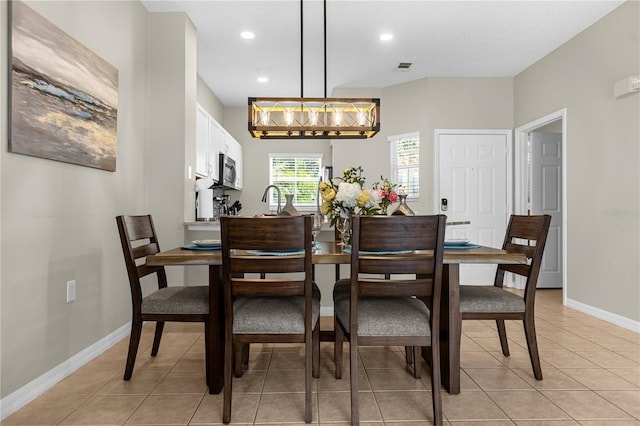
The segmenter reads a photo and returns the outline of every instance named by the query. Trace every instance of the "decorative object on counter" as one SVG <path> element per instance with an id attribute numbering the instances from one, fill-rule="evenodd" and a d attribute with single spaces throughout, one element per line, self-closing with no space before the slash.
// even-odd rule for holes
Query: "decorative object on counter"
<path id="1" fill-rule="evenodd" d="M 214 204 L 213 189 L 201 189 L 197 191 L 196 202 L 196 221 L 210 221 L 216 219 L 215 215 L 216 211 Z"/>
<path id="2" fill-rule="evenodd" d="M 398 188 L 398 184 L 394 184 L 390 182 L 386 177 L 381 176 L 381 181 L 373 184 L 372 189 L 373 189 L 372 193 L 376 196 L 378 204 L 380 208 L 380 214 L 387 215 L 387 211 L 389 206 L 397 202 L 399 197 L 397 191 L 396 193 L 396 188 Z"/>
<path id="3" fill-rule="evenodd" d="M 399 194 L 400 203 L 397 208 L 396 208 L 392 214 L 393 215 L 397 215 L 414 216 L 415 214 L 407 204 L 406 201 L 407 195 L 405 194 Z"/>
<path id="4" fill-rule="evenodd" d="M 356 214 L 365 215 L 372 215 L 379 212 L 376 202 L 370 191 L 364 189 L 365 178 L 362 175 L 363 171 L 362 167 L 353 167 L 344 170 L 342 177 L 328 180 L 320 183 L 320 189 L 323 202 L 320 208 L 322 213 L 330 218 L 330 225 L 335 225 L 339 217 L 348 218 Z"/>
<path id="5" fill-rule="evenodd" d="M 351 217 L 346 218 L 344 217 L 339 217 L 336 222 L 336 229 L 340 234 L 340 241 L 338 244 L 339 246 L 346 247 L 350 245 L 351 223 Z"/>
<path id="6" fill-rule="evenodd" d="M 293 203 L 294 194 L 285 194 L 285 198 L 286 200 L 285 205 L 280 211 L 277 215 L 284 216 L 300 216 L 301 214 L 295 207 Z"/>

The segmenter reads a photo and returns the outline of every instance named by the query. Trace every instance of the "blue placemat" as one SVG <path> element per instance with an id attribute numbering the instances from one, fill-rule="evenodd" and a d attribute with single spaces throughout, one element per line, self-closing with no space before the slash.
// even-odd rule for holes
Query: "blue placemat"
<path id="1" fill-rule="evenodd" d="M 276 256 L 287 256 L 304 254 L 305 250 L 283 251 L 277 251 L 255 250 L 247 250 L 247 253 L 253 255 Z"/>
<path id="2" fill-rule="evenodd" d="M 452 245 L 447 245 L 445 242 L 444 248 L 447 250 L 461 250 L 477 248 L 481 247 L 480 245 L 469 243 L 462 245 L 458 244 Z"/>
<path id="3" fill-rule="evenodd" d="M 409 250 L 387 251 L 362 251 L 362 250 L 358 253 L 365 255 L 383 255 L 404 254 L 408 254 L 413 253 L 413 250 Z M 351 253 L 351 247 L 347 247 L 343 249 L 344 254 L 345 253 Z"/>
<path id="4" fill-rule="evenodd" d="M 207 246 L 192 244 L 186 244 L 182 246 L 183 249 L 194 250 L 219 250 L 221 249 L 221 245 L 215 245 Z"/>

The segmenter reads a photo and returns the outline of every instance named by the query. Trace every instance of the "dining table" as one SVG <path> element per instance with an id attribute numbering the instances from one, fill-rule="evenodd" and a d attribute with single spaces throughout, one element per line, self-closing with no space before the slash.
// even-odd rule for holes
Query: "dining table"
<path id="1" fill-rule="evenodd" d="M 460 352 L 461 320 L 459 305 L 460 264 L 526 264 L 526 255 L 484 246 L 477 247 L 462 250 L 445 248 L 443 258 L 443 281 L 442 285 L 440 333 L 441 363 L 441 381 L 450 394 L 460 394 Z M 206 339 L 206 356 L 207 386 L 211 394 L 221 393 L 223 386 L 224 346 L 224 313 L 222 275 L 222 258 L 220 250 L 194 250 L 178 247 L 147 256 L 146 263 L 152 266 L 176 266 L 209 265 L 209 313 L 208 335 Z M 334 241 L 317 241 L 312 257 L 312 264 L 317 265 L 329 265 L 350 264 L 351 254 Z M 322 332 L 321 339 L 330 339 L 331 333 Z"/>

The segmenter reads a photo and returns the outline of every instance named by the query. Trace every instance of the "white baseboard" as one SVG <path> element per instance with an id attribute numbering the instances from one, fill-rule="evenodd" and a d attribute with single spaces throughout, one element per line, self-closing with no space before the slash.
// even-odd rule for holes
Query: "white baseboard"
<path id="1" fill-rule="evenodd" d="M 129 322 L 95 343 L 73 356 L 47 372 L 33 380 L 7 396 L 0 401 L 0 420 L 3 420 L 70 375 L 87 363 L 101 354 L 115 344 L 130 334 L 131 322 Z"/>
<path id="2" fill-rule="evenodd" d="M 628 318 L 591 306 L 568 298 L 566 300 L 566 306 L 588 314 L 595 317 L 630 330 L 640 334 L 640 322 L 632 320 Z"/>

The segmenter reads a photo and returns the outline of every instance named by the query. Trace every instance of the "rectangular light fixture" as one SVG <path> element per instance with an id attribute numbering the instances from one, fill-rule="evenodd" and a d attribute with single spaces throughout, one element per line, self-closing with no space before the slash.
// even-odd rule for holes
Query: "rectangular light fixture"
<path id="1" fill-rule="evenodd" d="M 248 102 L 248 130 L 254 138 L 267 139 L 365 139 L 373 137 L 380 129 L 380 98 L 279 98 L 269 97 L 261 98 L 249 97 Z"/>

